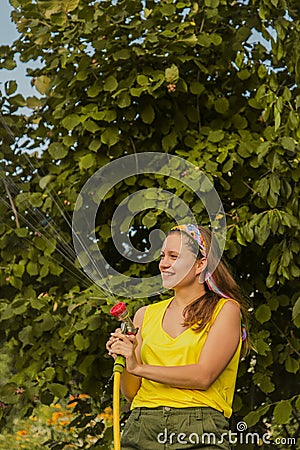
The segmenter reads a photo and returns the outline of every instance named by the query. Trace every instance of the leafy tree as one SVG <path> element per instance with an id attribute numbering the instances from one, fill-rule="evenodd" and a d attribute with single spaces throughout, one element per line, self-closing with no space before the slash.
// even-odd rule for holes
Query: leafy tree
<path id="1" fill-rule="evenodd" d="M 23 62 L 40 61 L 39 68 L 27 70 L 40 96 L 23 99 L 14 81 L 6 82 L 2 90 L 2 115 L 6 128 L 1 129 L 2 149 L 3 198 L 0 246 L 2 271 L 1 329 L 2 339 L 13 344 L 15 351 L 15 373 L 10 383 L 1 387 L 0 398 L 8 407 L 4 409 L 2 423 L 16 407 L 29 414 L 36 402 L 51 403 L 54 397 L 63 398 L 71 392 L 84 391 L 91 395 L 100 408 L 99 399 L 111 370 L 111 362 L 105 357 L 104 342 L 113 325 L 108 315 L 111 298 L 106 301 L 94 286 L 91 292 L 74 265 L 70 233 L 67 224 L 82 186 L 97 169 L 124 155 L 152 151 L 177 155 L 193 163 L 212 180 L 226 210 L 228 229 L 225 253 L 245 293 L 252 299 L 253 309 L 250 333 L 256 350 L 242 362 L 235 400 L 235 419 L 245 418 L 248 425 L 261 434 L 277 423 L 282 437 L 295 437 L 299 428 L 299 360 L 300 344 L 296 334 L 300 325 L 299 245 L 299 144 L 300 70 L 298 49 L 300 6 L 296 0 L 243 0 L 166 1 L 10 0 L 20 37 L 11 48 L 1 47 L 1 68 L 13 69 L 18 52 Z M 169 189 L 187 202 L 200 222 L 208 223 L 204 208 L 193 192 L 185 192 L 181 182 L 154 175 L 126 178 L 112 189 L 104 200 L 97 222 L 101 250 L 120 271 L 137 276 L 156 273 L 155 264 L 139 265 L 120 258 L 112 243 L 109 227 L 115 206 L 139 188 L 159 187 Z M 149 247 L 147 228 L 167 228 L 172 219 L 154 203 L 151 211 L 143 211 L 135 217 L 133 243 L 142 251 Z M 151 300 L 128 301 L 131 311 Z M 17 108 L 28 107 L 31 112 L 21 115 Z M 24 390 L 22 396 L 15 396 L 15 389 L 20 386 Z"/>

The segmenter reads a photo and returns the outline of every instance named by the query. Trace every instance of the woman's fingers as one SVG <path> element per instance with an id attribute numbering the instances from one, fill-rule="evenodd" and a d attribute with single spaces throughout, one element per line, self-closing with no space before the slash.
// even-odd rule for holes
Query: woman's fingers
<path id="1" fill-rule="evenodd" d="M 130 340 L 129 339 L 125 340 L 123 340 L 119 339 L 112 343 L 111 348 L 111 352 L 127 357 L 125 358 L 132 356 L 132 355 L 134 352 L 134 346 Z"/>
<path id="2" fill-rule="evenodd" d="M 112 333 L 109 339 L 106 344 L 106 348 L 110 356 L 111 356 L 115 359 L 118 354 L 120 354 L 126 357 L 130 356 L 136 347 L 137 343 L 135 335 L 126 335 L 122 333 L 120 327 Z"/>

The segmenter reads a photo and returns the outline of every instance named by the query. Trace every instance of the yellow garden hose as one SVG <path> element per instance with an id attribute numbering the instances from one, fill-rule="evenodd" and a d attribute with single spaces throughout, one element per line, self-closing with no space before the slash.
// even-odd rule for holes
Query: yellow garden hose
<path id="1" fill-rule="evenodd" d="M 113 393 L 113 434 L 114 450 L 120 450 L 120 395 L 120 381 L 121 373 L 116 371 L 114 374 Z"/>
<path id="2" fill-rule="evenodd" d="M 114 375 L 113 392 L 113 432 L 114 450 L 120 450 L 120 384 L 121 374 L 125 368 L 126 362 L 125 357 L 118 355 L 115 360 L 113 370 Z M 130 335 L 136 335 L 138 329 L 134 327 L 134 325 L 129 316 L 125 303 L 119 301 L 110 311 L 111 315 L 115 317 L 122 322 L 121 327 L 122 333 Z"/>
<path id="3" fill-rule="evenodd" d="M 114 450 L 120 450 L 120 392 L 120 384 L 121 374 L 125 366 L 125 358 L 122 356 L 117 356 L 115 361 L 113 370 L 114 374 L 113 393 L 113 434 Z"/>

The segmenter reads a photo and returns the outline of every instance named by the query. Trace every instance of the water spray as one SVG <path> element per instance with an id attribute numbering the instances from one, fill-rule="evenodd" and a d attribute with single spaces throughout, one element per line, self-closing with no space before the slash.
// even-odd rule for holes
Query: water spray
<path id="1" fill-rule="evenodd" d="M 126 362 L 125 357 L 118 355 L 115 360 L 113 370 L 114 375 L 113 394 L 113 424 L 114 446 L 114 450 L 120 450 L 120 380 L 121 374 L 125 368 Z M 121 330 L 123 334 L 130 335 L 136 335 L 138 329 L 134 325 L 130 317 L 127 309 L 125 303 L 120 302 L 110 309 L 110 314 L 121 322 Z"/>

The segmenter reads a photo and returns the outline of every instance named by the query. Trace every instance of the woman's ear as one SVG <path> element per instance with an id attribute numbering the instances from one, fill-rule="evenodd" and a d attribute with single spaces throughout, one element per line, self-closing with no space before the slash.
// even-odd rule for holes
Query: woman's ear
<path id="1" fill-rule="evenodd" d="M 200 275 L 200 278 L 202 273 L 204 277 L 205 268 L 206 269 L 207 267 L 207 258 L 205 257 L 202 258 L 197 260 L 196 263 L 196 275 Z"/>

